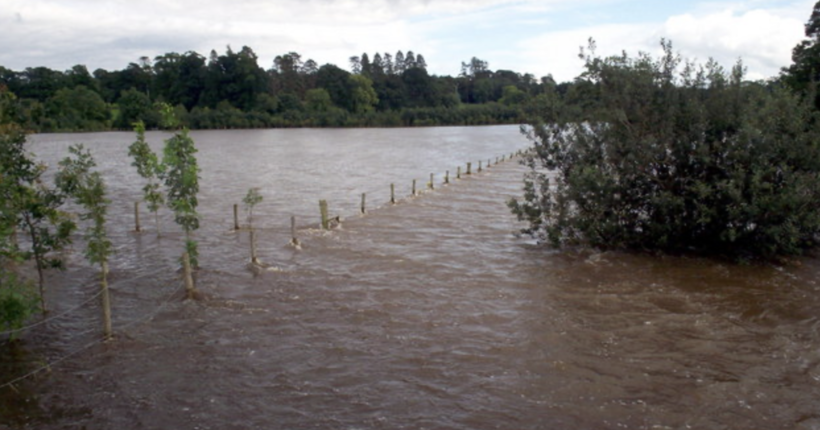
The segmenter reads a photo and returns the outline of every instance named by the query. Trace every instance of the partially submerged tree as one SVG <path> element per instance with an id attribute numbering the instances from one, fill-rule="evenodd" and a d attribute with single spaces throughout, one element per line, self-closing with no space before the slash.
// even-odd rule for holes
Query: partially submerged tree
<path id="1" fill-rule="evenodd" d="M 74 198 L 75 202 L 83 207 L 85 211 L 80 215 L 80 219 L 89 223 L 86 229 L 85 238 L 87 243 L 85 253 L 86 259 L 93 264 L 98 264 L 100 268 L 101 284 L 100 283 L 104 325 L 103 332 L 106 339 L 110 339 L 112 334 L 111 319 L 111 311 L 107 277 L 108 273 L 108 260 L 112 252 L 112 245 L 107 236 L 105 224 L 107 211 L 110 201 L 106 197 L 105 186 L 100 173 L 90 171 L 96 164 L 91 155 L 82 145 L 69 147 L 71 157 L 66 158 L 60 162 L 60 170 L 56 177 L 58 187 Z"/>
<path id="2" fill-rule="evenodd" d="M 159 214 L 159 209 L 164 203 L 164 197 L 160 190 L 160 179 L 163 173 L 163 166 L 159 161 L 158 157 L 151 149 L 145 139 L 145 125 L 141 120 L 134 124 L 134 129 L 137 134 L 137 140 L 129 146 L 129 155 L 134 158 L 132 165 L 136 167 L 140 176 L 144 178 L 147 182 L 143 188 L 144 198 L 148 206 L 150 212 L 154 214 L 155 221 L 158 237 L 161 233 Z"/>
<path id="3" fill-rule="evenodd" d="M 243 202 L 248 213 L 248 219 L 249 229 L 253 230 L 253 211 L 255 206 L 263 200 L 263 198 L 259 192 L 259 187 L 255 187 L 249 189 L 246 195 L 243 199 Z"/>
<path id="4" fill-rule="evenodd" d="M 259 188 L 250 188 L 243 199 L 246 209 L 248 212 L 248 219 L 251 253 L 251 263 L 258 264 L 258 260 L 256 256 L 256 240 L 255 231 L 253 225 L 253 210 L 256 205 L 261 202 L 263 198 L 259 193 Z"/>
<path id="5" fill-rule="evenodd" d="M 173 211 L 175 215 L 175 222 L 182 227 L 185 233 L 185 247 L 193 267 L 198 267 L 198 256 L 197 243 L 191 237 L 192 232 L 199 228 L 199 215 L 197 211 L 198 202 L 197 195 L 199 188 L 198 181 L 200 172 L 195 155 L 197 151 L 193 140 L 189 135 L 187 128 L 176 129 L 173 136 L 165 141 L 165 145 L 163 153 L 163 178 L 168 192 L 167 197 L 167 204 Z M 168 127 L 176 128 L 177 122 L 169 105 L 163 111 Z"/>
<path id="6" fill-rule="evenodd" d="M 70 235 L 76 227 L 67 214 L 60 210 L 67 196 L 58 189 L 48 187 L 44 182 L 42 177 L 47 167 L 35 162 L 25 149 L 26 135 L 15 123 L 0 121 L 0 181 L 0 206 L 4 226 L 14 229 L 19 228 L 28 238 L 27 251 L 19 250 L 14 246 L 16 255 L 25 260 L 33 260 L 37 271 L 41 310 L 44 314 L 47 309 L 44 295 L 45 271 L 49 268 L 62 268 L 63 260 L 53 254 L 61 250 L 71 242 Z M 4 116 L 9 107 L 9 100 L 13 100 L 13 95 L 0 88 L 0 105 Z"/>
<path id="7" fill-rule="evenodd" d="M 585 71 L 580 79 L 590 82 L 597 103 L 583 113 L 583 120 L 563 117 L 563 106 L 556 96 L 542 103 L 541 113 L 525 131 L 535 147 L 526 161 L 532 169 L 525 179 L 525 196 L 509 203 L 514 213 L 530 223 L 525 232 L 555 245 L 578 243 L 607 248 L 624 248 L 731 255 L 740 258 L 792 255 L 814 245 L 820 226 L 820 132 L 816 110 L 788 91 L 743 81 L 743 67 L 739 63 L 729 74 L 713 61 L 700 67 L 690 63 L 682 64 L 669 43 L 661 42 L 666 54 L 657 60 L 647 55 L 600 58 L 592 52 L 585 56 Z"/>

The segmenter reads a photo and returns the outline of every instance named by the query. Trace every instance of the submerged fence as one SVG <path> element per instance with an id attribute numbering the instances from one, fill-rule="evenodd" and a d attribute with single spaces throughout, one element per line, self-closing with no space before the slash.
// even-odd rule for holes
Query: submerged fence
<path id="1" fill-rule="evenodd" d="M 188 261 L 187 254 L 183 254 L 181 260 L 183 267 L 182 278 L 169 294 L 163 296 L 163 300 L 148 316 L 118 325 L 117 330 L 122 331 L 151 320 L 178 296 L 181 291 L 185 290 L 187 299 L 195 298 L 195 287 L 191 269 Z M 100 336 L 57 359 L 51 361 L 27 373 L 8 380 L 0 380 L 0 389 L 13 388 L 15 384 L 46 370 L 107 340 L 106 336 Z M 20 328 L 0 332 L 0 338 L 13 336 L 45 326 L 78 312 L 101 297 L 101 290 L 75 307 Z M 318 209 L 319 222 L 309 222 L 300 230 L 313 229 L 329 231 L 340 225 L 343 220 L 341 215 L 331 215 L 331 209 L 326 200 L 319 200 Z M 239 204 L 233 204 L 233 232 L 249 231 L 249 253 L 248 264 L 253 269 L 262 265 L 257 254 L 257 243 L 258 237 L 253 227 L 243 228 L 239 218 Z M 396 183 L 389 183 L 390 199 L 384 204 L 393 205 L 418 197 L 424 193 L 417 188 L 417 179 L 413 179 L 410 188 L 410 194 L 402 198 L 396 196 Z M 523 155 L 524 151 L 519 151 L 495 157 L 495 165 L 491 159 L 477 161 L 478 174 L 496 165 L 509 161 Z M 298 236 L 299 230 L 296 215 L 290 215 L 290 240 L 287 244 L 297 249 L 301 249 L 301 242 Z M 429 180 L 426 184 L 426 192 L 435 192 L 437 186 L 447 186 L 452 184 L 449 169 L 444 173 L 442 182 L 437 184 L 434 173 L 429 173 Z M 463 174 L 461 165 L 456 167 L 455 181 L 473 175 L 473 162 L 467 162 Z M 135 201 L 133 210 L 134 216 L 134 233 L 140 233 L 144 231 L 140 223 L 140 203 Z M 367 206 L 367 193 L 361 193 L 359 205 L 359 215 L 367 215 L 370 211 Z"/>

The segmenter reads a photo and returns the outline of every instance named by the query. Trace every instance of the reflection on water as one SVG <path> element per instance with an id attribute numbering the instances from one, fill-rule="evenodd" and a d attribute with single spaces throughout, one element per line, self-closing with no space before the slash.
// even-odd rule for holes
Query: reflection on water
<path id="1" fill-rule="evenodd" d="M 123 151 L 132 137 L 127 134 L 37 136 L 33 149 L 44 158 L 62 156 L 66 142 L 87 139 L 115 195 L 113 234 L 118 252 L 111 271 L 117 341 L 95 346 L 12 390 L 0 391 L 4 407 L 20 399 L 38 398 L 37 410 L 8 406 L 0 415 L 10 426 L 41 428 L 340 428 L 344 429 L 623 428 L 820 428 L 820 353 L 816 259 L 807 258 L 786 267 L 735 266 L 710 260 L 543 249 L 510 234 L 519 227 L 503 203 L 519 192 L 523 167 L 507 162 L 424 195 L 387 206 L 390 182 L 407 197 L 412 179 L 424 183 L 429 175 L 515 151 L 525 144 L 514 127 L 377 130 L 310 130 L 195 133 L 203 173 L 201 206 L 204 220 L 198 238 L 203 245 L 198 285 L 206 299 L 196 302 L 182 302 L 175 260 L 182 243 L 169 215 L 164 213 L 165 236 L 131 233 L 131 209 L 140 185 Z M 89 307 L 23 336 L 23 347 L 39 360 L 57 359 L 94 339 L 99 310 Z M 272 266 L 264 272 L 249 272 L 247 233 L 232 233 L 232 207 L 251 186 L 260 186 L 265 198 L 253 222 L 261 227 L 259 257 Z M 72 270 L 51 276 L 51 301 L 68 310 L 94 293 L 94 271 L 72 253 Z M 345 219 L 341 228 L 329 233 L 316 230 L 320 197 Z M 290 214 L 298 216 L 301 251 L 288 246 Z M 363 191 L 372 207 L 367 217 L 356 214 Z M 4 355 L 2 361 L 30 363 Z M 158 145 L 162 134 L 149 136 Z"/>

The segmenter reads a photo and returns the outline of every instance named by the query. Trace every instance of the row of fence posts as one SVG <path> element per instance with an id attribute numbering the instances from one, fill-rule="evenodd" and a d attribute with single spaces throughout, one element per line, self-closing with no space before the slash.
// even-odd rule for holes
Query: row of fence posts
<path id="1" fill-rule="evenodd" d="M 194 298 L 196 292 L 193 279 L 193 273 L 188 252 L 182 254 L 183 269 L 186 294 L 189 299 Z M 333 224 L 340 221 L 339 217 L 329 218 L 328 204 L 326 200 L 319 200 L 322 230 L 329 230 Z M 251 264 L 260 265 L 256 252 L 256 237 L 255 230 L 250 228 L 250 244 Z M 296 222 L 296 217 L 291 215 L 291 236 L 290 245 L 299 248 L 301 243 L 297 237 Z M 241 229 L 239 221 L 239 204 L 233 204 L 234 232 Z M 139 202 L 134 203 L 135 232 L 141 232 L 139 208 Z M 362 215 L 366 213 L 366 193 L 361 193 L 360 211 Z M 390 204 L 396 204 L 395 184 L 390 183 Z M 435 176 L 432 172 L 427 187 L 430 191 L 435 190 Z M 467 162 L 464 175 L 472 175 L 473 162 Z M 418 195 L 416 179 L 413 179 L 411 193 L 413 197 Z M 443 183 L 450 184 L 450 171 L 446 170 Z M 462 179 L 462 167 L 458 166 L 456 172 L 456 179 Z M 506 156 L 496 157 L 495 161 L 496 165 L 507 160 Z M 482 172 L 484 168 L 483 160 L 479 160 L 477 172 Z M 509 159 L 522 155 L 522 151 L 509 154 Z M 490 168 L 492 159 L 487 159 L 486 167 Z"/>

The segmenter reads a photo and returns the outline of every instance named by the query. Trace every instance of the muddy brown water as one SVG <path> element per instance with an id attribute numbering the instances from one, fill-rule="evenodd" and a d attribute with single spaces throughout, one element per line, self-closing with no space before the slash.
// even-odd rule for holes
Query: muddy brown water
<path id="1" fill-rule="evenodd" d="M 52 362 L 50 369 L 0 391 L 0 428 L 67 429 L 768 429 L 820 429 L 820 260 L 806 257 L 786 266 L 739 266 L 710 260 L 546 249 L 510 234 L 520 227 L 503 202 L 520 192 L 523 167 L 509 161 L 443 187 L 440 183 L 447 168 L 454 178 L 456 166 L 507 154 L 527 145 L 514 127 L 375 130 L 299 130 L 196 132 L 202 178 L 200 240 L 202 269 L 196 277 L 201 300 L 184 302 L 176 262 L 182 239 L 169 214 L 162 214 L 163 237 L 157 239 L 151 218 L 143 212 L 143 234 L 133 234 L 131 210 L 141 184 L 123 151 L 134 137 L 128 133 L 32 136 L 32 151 L 52 165 L 72 142 L 86 142 L 97 158 L 113 197 L 110 231 L 117 251 L 110 267 L 116 341 L 99 344 L 99 310 L 95 302 L 23 333 L 17 345 L 0 344 L 1 383 Z M 65 273 L 50 273 L 48 298 L 54 316 L 81 304 L 95 293 L 95 271 L 83 261 L 78 240 Z M 248 270 L 248 232 L 232 232 L 232 207 L 250 187 L 259 186 L 265 199 L 256 210 L 260 258 L 270 266 L 262 271 Z M 343 219 L 341 228 L 328 233 L 317 230 L 320 197 Z M 422 190 L 431 173 L 436 173 L 436 190 L 408 199 L 414 177 Z M 302 250 L 288 247 L 290 215 L 297 215 Z M 368 215 L 357 214 L 361 192 L 368 193 Z M 391 181 L 402 200 L 395 206 L 387 205 Z M 157 149 L 165 134 L 153 133 L 148 136 Z"/>

